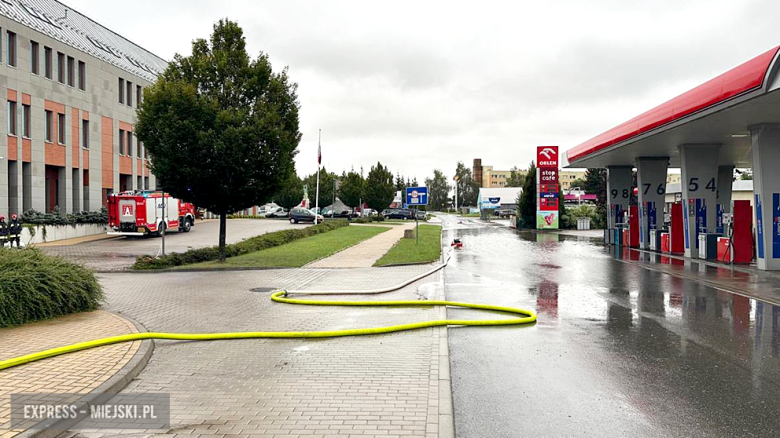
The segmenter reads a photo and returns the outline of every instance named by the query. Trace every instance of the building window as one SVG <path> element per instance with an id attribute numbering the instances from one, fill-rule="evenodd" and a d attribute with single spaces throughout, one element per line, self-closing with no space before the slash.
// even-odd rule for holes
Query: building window
<path id="1" fill-rule="evenodd" d="M 84 62 L 83 61 L 79 61 L 78 65 L 79 79 L 79 89 L 81 90 L 85 90 L 86 86 L 86 67 Z"/>
<path id="2" fill-rule="evenodd" d="M 59 52 L 57 53 L 58 69 L 58 82 L 65 84 L 65 56 L 63 53 Z"/>
<path id="3" fill-rule="evenodd" d="M 52 63 L 52 49 L 48 47 L 44 47 L 44 58 L 45 78 L 52 79 L 53 68 Z"/>
<path id="4" fill-rule="evenodd" d="M 142 145 L 140 141 L 137 141 L 136 144 L 136 149 L 137 155 L 136 153 L 137 158 L 141 158 L 143 157 L 142 152 Z"/>
<path id="5" fill-rule="evenodd" d="M 127 82 L 127 105 L 132 107 L 132 100 L 133 86 L 132 82 L 128 81 Z"/>
<path id="6" fill-rule="evenodd" d="M 67 81 L 68 85 L 72 87 L 75 86 L 75 61 L 73 57 L 68 56 L 67 59 Z"/>
<path id="7" fill-rule="evenodd" d="M 121 129 L 119 131 L 119 155 L 124 155 L 125 153 L 125 131 Z"/>
<path id="8" fill-rule="evenodd" d="M 124 104 L 124 94 L 125 92 L 124 79 L 120 78 L 118 80 L 118 96 L 119 102 L 120 104 Z"/>
<path id="9" fill-rule="evenodd" d="M 8 65 L 16 67 L 16 33 L 8 31 L 7 34 L 7 53 Z"/>
<path id="10" fill-rule="evenodd" d="M 31 109 L 30 105 L 22 104 L 22 133 L 23 137 L 27 138 L 31 138 Z"/>
<path id="11" fill-rule="evenodd" d="M 139 142 L 139 143 L 141 146 L 143 151 L 143 155 L 145 159 L 148 159 L 148 150 L 144 147 L 142 142 Z"/>
<path id="12" fill-rule="evenodd" d="M 45 140 L 51 143 L 53 140 L 53 112 L 46 110 L 45 113 Z"/>
<path id="13" fill-rule="evenodd" d="M 136 106 L 139 107 L 142 101 L 142 88 L 139 84 L 137 87 L 136 85 Z"/>
<path id="14" fill-rule="evenodd" d="M 89 149 L 89 121 L 87 120 L 82 120 L 82 147 L 86 149 Z"/>
<path id="15" fill-rule="evenodd" d="M 58 114 L 58 143 L 64 145 L 66 144 L 66 129 L 65 114 Z"/>
<path id="16" fill-rule="evenodd" d="M 16 102 L 12 101 L 8 101 L 7 111 L 8 127 L 8 134 L 16 136 L 17 134 L 17 121 Z"/>
<path id="17" fill-rule="evenodd" d="M 36 75 L 39 74 L 39 45 L 36 41 L 31 41 L 30 51 L 31 55 L 31 72 Z"/>
<path id="18" fill-rule="evenodd" d="M 132 131 L 127 131 L 127 146 L 128 156 L 132 156 L 133 152 L 133 135 Z"/>

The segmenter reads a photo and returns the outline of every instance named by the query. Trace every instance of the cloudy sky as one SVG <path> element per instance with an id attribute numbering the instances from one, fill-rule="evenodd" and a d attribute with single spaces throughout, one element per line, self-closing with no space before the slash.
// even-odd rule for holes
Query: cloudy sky
<path id="1" fill-rule="evenodd" d="M 537 145 L 560 145 L 564 151 L 775 46 L 780 44 L 780 1 L 775 0 L 541 1 L 291 1 L 135 0 L 121 9 L 112 1 L 63 0 L 67 4 L 167 60 L 176 53 L 189 54 L 192 38 L 209 36 L 215 21 L 226 16 L 243 26 L 250 53 L 268 52 L 277 70 L 289 65 L 290 77 L 299 84 L 302 140 L 296 162 L 299 175 L 316 171 L 317 131 L 322 127 L 323 163 L 331 170 L 368 168 L 379 160 L 396 172 L 422 180 L 438 167 L 451 177 L 458 160 L 468 164 L 476 157 L 500 170 L 529 164 Z"/>

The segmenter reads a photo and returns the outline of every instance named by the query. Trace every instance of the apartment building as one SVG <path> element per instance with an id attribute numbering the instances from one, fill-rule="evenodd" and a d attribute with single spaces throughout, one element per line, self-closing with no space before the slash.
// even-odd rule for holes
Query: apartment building
<path id="1" fill-rule="evenodd" d="M 481 188 L 496 188 L 507 187 L 511 174 L 511 170 L 497 170 L 489 165 L 483 165 L 481 159 L 478 158 L 473 160 L 472 175 Z M 525 175 L 528 171 L 522 170 L 517 171 L 522 175 Z"/>
<path id="2" fill-rule="evenodd" d="M 574 187 L 572 183 L 579 179 L 584 181 L 586 170 L 565 170 L 561 169 L 559 172 L 559 182 L 561 190 L 567 191 Z"/>
<path id="3" fill-rule="evenodd" d="M 0 98 L 5 100 L 0 109 L 6 122 L 0 124 L 0 214 L 20 213 L 32 209 L 48 212 L 57 207 L 63 212 L 101 209 L 110 193 L 119 191 L 156 188 L 155 176 L 149 172 L 147 152 L 134 135 L 135 113 L 144 91 L 167 66 L 167 62 L 67 6 L 54 0 L 2 0 L 0 6 Z"/>

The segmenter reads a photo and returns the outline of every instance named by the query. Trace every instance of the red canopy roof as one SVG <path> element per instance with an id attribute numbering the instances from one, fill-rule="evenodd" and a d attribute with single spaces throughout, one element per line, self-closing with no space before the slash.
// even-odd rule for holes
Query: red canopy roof
<path id="1" fill-rule="evenodd" d="M 618 126 L 591 139 L 571 149 L 566 152 L 567 160 L 571 163 L 603 149 L 680 119 L 699 111 L 716 105 L 742 94 L 761 87 L 773 60 L 780 48 L 778 46 L 739 66 Z"/>

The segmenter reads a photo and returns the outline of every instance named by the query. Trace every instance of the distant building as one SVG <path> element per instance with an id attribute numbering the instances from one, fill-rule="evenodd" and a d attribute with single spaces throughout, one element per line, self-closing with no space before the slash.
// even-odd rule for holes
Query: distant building
<path id="1" fill-rule="evenodd" d="M 473 166 L 472 173 L 476 182 L 483 188 L 499 188 L 508 186 L 508 182 L 511 176 L 511 170 L 497 170 L 493 169 L 493 166 L 482 165 L 482 160 L 478 158 L 473 160 Z M 525 175 L 528 171 L 522 170 L 517 171 L 520 175 Z"/>
<path id="2" fill-rule="evenodd" d="M 493 209 L 516 209 L 517 205 L 517 199 L 522 190 L 520 187 L 506 187 L 504 188 L 481 188 L 479 191 L 477 203 L 480 210 Z"/>
<path id="3" fill-rule="evenodd" d="M 100 209 L 105 204 L 108 195 L 115 192 L 157 188 L 157 181 L 149 169 L 148 153 L 135 136 L 136 112 L 145 88 L 151 85 L 166 68 L 168 62 L 60 2 L 53 0 L 5 0 L 0 3 L 0 27 L 2 31 L 0 74 L 0 93 L 6 101 L 0 104 L 0 117 L 8 121 L 0 126 L 0 216 L 32 209 L 48 213 L 57 207 L 63 213 Z"/>
<path id="4" fill-rule="evenodd" d="M 566 192 L 575 187 L 571 185 L 575 180 L 579 179 L 584 180 L 586 171 L 566 170 L 559 170 L 559 179 L 560 189 L 565 192 Z"/>

